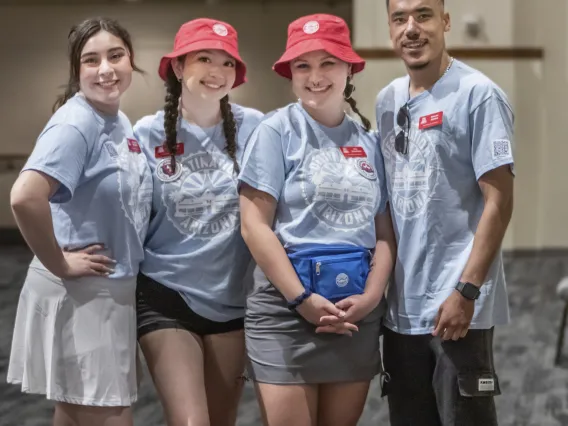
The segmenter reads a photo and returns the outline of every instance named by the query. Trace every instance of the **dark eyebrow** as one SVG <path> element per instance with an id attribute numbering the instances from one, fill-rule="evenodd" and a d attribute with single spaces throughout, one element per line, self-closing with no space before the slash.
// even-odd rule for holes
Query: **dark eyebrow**
<path id="1" fill-rule="evenodd" d="M 124 47 L 118 46 L 110 49 L 109 49 L 107 53 L 113 53 L 118 51 L 122 51 L 126 52 L 126 50 Z M 82 53 L 81 58 L 98 55 L 98 52 L 87 52 L 83 54 Z"/>
<path id="2" fill-rule="evenodd" d="M 336 57 L 332 55 L 329 55 L 319 60 L 322 62 L 330 59 L 334 60 L 338 60 L 337 59 Z M 307 63 L 308 61 L 304 59 L 296 58 L 295 59 L 291 61 L 291 63 L 302 62 Z"/>
<path id="3" fill-rule="evenodd" d="M 421 7 L 415 10 L 414 12 L 419 13 L 429 12 L 433 12 L 433 9 L 429 7 L 425 6 L 423 7 Z"/>
<path id="4" fill-rule="evenodd" d="M 195 53 L 195 56 L 197 56 L 201 54 L 207 54 L 213 56 L 214 54 L 215 53 L 211 50 L 203 49 L 205 50 L 200 50 Z M 228 55 L 228 61 L 234 61 L 236 64 L 236 59 L 234 58 L 230 55 Z"/>
<path id="5" fill-rule="evenodd" d="M 116 47 L 109 49 L 110 50 L 106 53 L 113 53 L 118 51 L 122 51 L 126 52 L 126 49 L 124 47 L 118 46 L 120 47 Z"/>
<path id="6" fill-rule="evenodd" d="M 433 9 L 429 7 L 425 6 L 423 6 L 412 11 L 411 13 L 426 13 L 424 12 L 432 13 Z M 391 19 L 397 18 L 398 17 L 403 16 L 407 13 L 406 12 L 400 11 L 396 11 L 391 15 Z"/>

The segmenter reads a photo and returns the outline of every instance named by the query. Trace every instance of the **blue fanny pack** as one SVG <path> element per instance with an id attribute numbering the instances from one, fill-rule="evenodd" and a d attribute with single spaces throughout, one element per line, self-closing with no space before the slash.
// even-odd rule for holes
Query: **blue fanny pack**
<path id="1" fill-rule="evenodd" d="M 370 268 L 371 251 L 367 248 L 350 245 L 311 245 L 311 246 L 289 253 L 288 256 L 304 288 L 320 295 L 331 301 L 337 301 L 352 295 L 363 293 Z"/>

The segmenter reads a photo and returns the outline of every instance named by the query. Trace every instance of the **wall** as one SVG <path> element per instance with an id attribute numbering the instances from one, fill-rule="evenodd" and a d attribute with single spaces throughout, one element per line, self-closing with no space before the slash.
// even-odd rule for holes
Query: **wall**
<path id="1" fill-rule="evenodd" d="M 549 0 L 545 2 L 530 0 L 452 0 L 445 3 L 452 20 L 452 28 L 446 38 L 449 47 L 480 46 L 521 47 L 542 47 L 545 51 L 545 60 L 466 60 L 468 64 L 482 71 L 503 88 L 510 98 L 516 113 L 516 179 L 514 216 L 503 246 L 516 249 L 559 248 L 568 246 L 568 190 L 568 175 L 565 164 L 568 153 L 568 145 L 563 123 L 566 118 L 564 102 L 568 93 L 567 79 L 568 65 L 568 40 L 566 28 L 568 10 L 565 0 Z M 385 2 L 381 0 L 354 0 L 354 44 L 360 48 L 392 47 L 389 38 Z M 369 60 L 367 70 L 360 75 L 359 84 L 366 90 L 357 92 L 358 100 L 366 114 L 372 115 L 376 93 L 393 79 L 405 73 L 404 65 L 398 60 Z M 481 40 L 468 39 L 465 30 L 465 19 L 471 15 L 483 17 L 484 31 Z M 544 29 L 554 29 L 555 33 L 549 31 L 546 35 Z"/>
<path id="2" fill-rule="evenodd" d="M 0 154 L 29 154 L 39 133 L 49 118 L 52 104 L 67 78 L 66 51 L 66 39 L 70 26 L 89 16 L 106 15 L 119 19 L 129 30 L 133 38 L 137 63 L 148 73 L 144 76 L 135 76 L 131 87 L 123 97 L 122 108 L 133 122 L 144 115 L 152 113 L 163 106 L 164 91 L 162 82 L 156 74 L 160 56 L 172 50 L 175 33 L 183 22 L 202 16 L 212 17 L 230 22 L 238 31 L 241 55 L 247 63 L 249 82 L 232 92 L 232 100 L 267 112 L 293 100 L 289 83 L 270 70 L 272 65 L 284 51 L 288 23 L 300 16 L 320 12 L 334 13 L 349 21 L 352 17 L 349 3 L 332 7 L 321 4 L 297 3 L 256 5 L 251 2 L 238 5 L 209 6 L 193 4 L 189 7 L 177 4 L 160 6 L 139 4 L 84 6 L 64 7 L 60 6 L 0 7 L 0 56 L 2 60 L 2 78 L 0 82 L 0 126 L 3 136 L 0 140 Z M 15 227 L 9 206 L 9 191 L 18 173 L 0 173 L 0 228 Z"/>
<path id="3" fill-rule="evenodd" d="M 65 40 L 69 26 L 88 15 L 108 14 L 121 20 L 132 32 L 140 65 L 149 73 L 145 76 L 136 76 L 132 87 L 124 98 L 123 109 L 134 120 L 161 107 L 164 93 L 162 84 L 155 73 L 160 54 L 170 50 L 175 32 L 182 22 L 198 16 L 211 16 L 230 21 L 239 31 L 243 56 L 249 65 L 250 83 L 233 92 L 233 100 L 267 111 L 290 101 L 292 97 L 289 85 L 269 69 L 284 48 L 286 27 L 291 20 L 303 14 L 328 11 L 353 20 L 355 45 L 359 47 L 390 47 L 384 0 L 354 0 L 353 7 L 344 6 L 327 9 L 320 5 L 298 4 L 257 6 L 253 5 L 197 7 L 137 5 L 84 7 L 0 7 L 0 50 L 3 59 L 2 78 L 0 82 L 0 123 L 4 136 L 0 141 L 0 154 L 14 153 L 25 154 L 29 153 L 39 132 L 49 117 L 52 102 L 66 78 Z M 548 0 L 542 3 L 531 0 L 453 0 L 445 2 L 452 17 L 452 30 L 447 36 L 448 46 L 480 45 L 485 46 L 536 46 L 545 48 L 545 60 L 476 60 L 467 62 L 488 75 L 508 93 L 516 113 L 516 184 L 514 217 L 506 237 L 505 247 L 519 249 L 568 247 L 568 175 L 565 164 L 568 157 L 568 143 L 563 123 L 567 119 L 564 104 L 568 96 L 568 6 L 565 0 Z M 385 85 L 406 71 L 399 60 L 373 60 L 355 82 L 358 87 L 355 96 L 365 115 L 373 117 L 375 94 Z M 0 228 L 14 226 L 8 203 L 9 191 L 16 174 L 0 174 Z M 485 31 L 481 41 L 470 40 L 464 34 L 464 17 L 471 14 L 484 17 Z"/>

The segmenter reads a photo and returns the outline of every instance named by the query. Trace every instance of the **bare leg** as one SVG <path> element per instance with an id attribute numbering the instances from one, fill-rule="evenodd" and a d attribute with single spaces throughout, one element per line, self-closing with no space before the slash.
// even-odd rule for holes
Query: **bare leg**
<path id="1" fill-rule="evenodd" d="M 163 329 L 146 334 L 139 341 L 155 386 L 165 412 L 165 416 L 168 426 L 210 426 L 204 378 L 204 347 L 201 337 L 186 330 L 174 329 Z"/>
<path id="2" fill-rule="evenodd" d="M 68 414 L 62 405 L 62 403 L 56 403 L 55 406 L 53 420 L 53 426 L 77 426 L 73 420 Z"/>
<path id="3" fill-rule="evenodd" d="M 134 426 L 130 407 L 99 407 L 85 406 L 63 403 L 57 403 L 56 416 L 53 422 L 61 420 L 67 423 L 55 424 L 55 426 Z"/>
<path id="4" fill-rule="evenodd" d="M 238 407 L 242 392 L 243 384 L 243 375 L 245 360 L 244 330 L 240 330 L 226 333 L 209 335 L 203 338 L 205 353 L 205 382 L 210 420 L 211 425 L 218 426 L 234 426 L 236 422 Z"/>
<path id="5" fill-rule="evenodd" d="M 318 389 L 317 385 L 279 385 L 260 383 L 256 383 L 256 389 L 261 411 L 265 426 L 317 426 L 318 404 Z"/>
<path id="6" fill-rule="evenodd" d="M 318 413 L 318 426 L 356 426 L 363 411 L 369 390 L 370 382 L 352 382 L 348 383 L 337 383 L 320 385 L 319 390 Z"/>

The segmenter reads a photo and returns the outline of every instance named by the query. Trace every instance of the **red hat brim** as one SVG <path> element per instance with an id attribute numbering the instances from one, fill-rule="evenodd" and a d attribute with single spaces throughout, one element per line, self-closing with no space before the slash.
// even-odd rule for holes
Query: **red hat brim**
<path id="1" fill-rule="evenodd" d="M 246 66 L 236 49 L 231 45 L 219 40 L 204 40 L 193 43 L 191 43 L 177 50 L 163 56 L 160 62 L 158 73 L 164 82 L 167 78 L 168 69 L 171 65 L 171 61 L 172 59 L 192 52 L 204 50 L 222 50 L 231 56 L 236 60 L 236 77 L 232 88 L 236 88 L 247 81 L 246 76 Z"/>
<path id="2" fill-rule="evenodd" d="M 280 75 L 291 80 L 292 76 L 290 66 L 290 62 L 302 55 L 307 53 L 319 50 L 323 50 L 343 61 L 352 65 L 352 73 L 354 74 L 363 70 L 365 66 L 365 60 L 360 57 L 351 47 L 342 45 L 325 39 L 311 39 L 304 40 L 287 49 L 280 59 L 273 65 L 273 70 Z"/>

